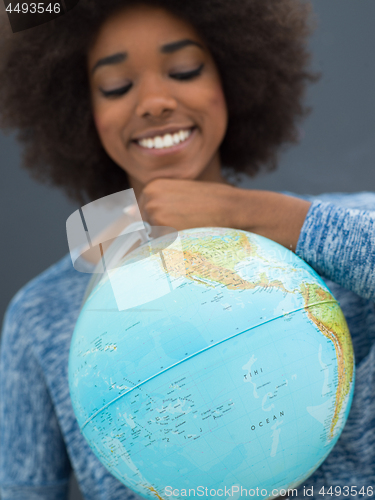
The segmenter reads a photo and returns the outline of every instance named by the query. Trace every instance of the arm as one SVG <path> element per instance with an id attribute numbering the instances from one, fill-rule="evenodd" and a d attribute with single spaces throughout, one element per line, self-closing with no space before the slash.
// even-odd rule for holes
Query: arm
<path id="1" fill-rule="evenodd" d="M 331 203 L 325 203 L 318 201 L 314 201 L 308 213 L 301 230 L 296 250 L 296 254 L 302 258 L 320 274 L 325 277 L 356 293 L 363 298 L 375 300 L 375 211 L 361 210 L 344 208 Z"/>
<path id="2" fill-rule="evenodd" d="M 6 314 L 1 342 L 0 363 L 0 491 L 2 500 L 66 500 L 68 492 L 68 484 L 71 468 L 51 399 L 43 377 L 42 371 L 34 355 L 26 320 L 22 318 L 21 306 L 13 301 Z"/>
<path id="3" fill-rule="evenodd" d="M 187 180 L 157 179 L 148 184 L 144 189 L 139 200 L 142 217 L 153 225 L 165 225 L 181 230 L 194 227 L 228 227 L 246 230 L 266 237 L 294 251 L 321 275 L 334 281 L 364 298 L 375 299 L 375 210 L 374 196 L 368 205 L 373 210 L 360 210 L 344 208 L 332 203 L 310 202 L 293 196 L 267 191 L 243 189 L 226 184 Z"/>
<path id="4" fill-rule="evenodd" d="M 148 184 L 143 190 L 138 200 L 139 206 L 143 219 L 147 221 L 152 225 L 164 225 L 180 230 L 197 227 L 227 227 L 247 230 L 262 235 L 280 243 L 290 249 L 294 250 L 297 243 L 300 230 L 310 206 L 310 202 L 294 197 L 268 191 L 241 189 L 225 183 L 217 183 L 192 180 L 156 179 Z"/>
<path id="5" fill-rule="evenodd" d="M 247 230 L 263 235 L 293 250 L 315 270 L 324 277 L 329 279 L 367 299 L 375 300 L 375 210 L 361 210 L 349 208 L 317 200 L 312 203 L 290 196 L 264 191 L 257 191 L 243 190 L 242 206 L 245 207 L 247 199 L 247 208 L 240 223 L 245 227 L 247 219 L 252 224 L 247 223 Z"/>

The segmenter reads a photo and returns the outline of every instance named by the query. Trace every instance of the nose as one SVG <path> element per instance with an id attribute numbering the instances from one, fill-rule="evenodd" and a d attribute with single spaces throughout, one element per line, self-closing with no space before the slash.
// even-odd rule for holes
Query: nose
<path id="1" fill-rule="evenodd" d="M 137 116 L 142 117 L 162 117 L 169 114 L 175 110 L 177 106 L 177 100 L 172 96 L 168 87 L 168 83 L 155 76 L 150 76 L 144 79 L 139 85 L 138 94 L 138 101 L 136 111 Z"/>

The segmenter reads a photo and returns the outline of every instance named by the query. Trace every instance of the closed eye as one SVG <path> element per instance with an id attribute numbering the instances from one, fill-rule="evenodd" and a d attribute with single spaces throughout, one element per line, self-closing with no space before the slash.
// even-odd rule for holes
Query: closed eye
<path id="1" fill-rule="evenodd" d="M 116 97 L 121 96 L 125 94 L 129 91 L 133 84 L 131 83 L 127 85 L 120 88 L 114 89 L 109 91 L 103 90 L 105 89 L 100 89 L 100 91 L 104 97 Z"/>
<path id="2" fill-rule="evenodd" d="M 200 75 L 205 64 L 201 64 L 197 69 L 187 72 L 170 74 L 170 77 L 177 80 L 181 80 L 180 81 L 193 79 L 195 77 Z"/>
<path id="3" fill-rule="evenodd" d="M 170 74 L 171 78 L 181 81 L 188 80 L 192 79 L 200 75 L 203 69 L 204 65 L 203 62 L 199 67 L 191 71 L 187 72 L 178 73 Z M 129 91 L 133 84 L 131 83 L 127 85 L 116 89 L 107 91 L 103 89 L 99 89 L 104 97 L 117 97 L 121 96 L 125 94 Z"/>

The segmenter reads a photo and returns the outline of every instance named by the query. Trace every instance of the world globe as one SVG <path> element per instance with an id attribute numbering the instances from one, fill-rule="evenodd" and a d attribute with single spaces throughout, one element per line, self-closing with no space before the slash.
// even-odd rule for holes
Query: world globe
<path id="1" fill-rule="evenodd" d="M 146 243 L 125 256 L 119 265 L 105 273 L 84 302 L 72 338 L 69 362 L 69 382 L 72 404 L 81 432 L 100 461 L 121 482 L 145 498 L 182 498 L 188 496 L 228 496 L 235 498 L 245 495 L 273 498 L 303 483 L 326 458 L 339 438 L 350 409 L 354 384 L 354 360 L 351 339 L 343 313 L 322 278 L 294 253 L 268 239 L 245 231 L 225 228 L 196 228 L 178 232 L 176 240 L 166 246 L 162 236 L 154 242 L 153 252 Z"/>

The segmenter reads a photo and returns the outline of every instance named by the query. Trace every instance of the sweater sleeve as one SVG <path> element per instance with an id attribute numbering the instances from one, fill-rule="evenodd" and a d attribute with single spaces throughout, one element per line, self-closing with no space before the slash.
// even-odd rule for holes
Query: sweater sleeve
<path id="1" fill-rule="evenodd" d="M 296 249 L 296 254 L 304 260 L 321 275 L 354 292 L 363 298 L 375 300 L 375 210 L 362 210 L 349 208 L 317 200 L 312 203 L 302 228 Z"/>
<path id="2" fill-rule="evenodd" d="M 6 313 L 1 340 L 0 367 L 0 495 L 2 500 L 67 500 L 68 484 L 71 467 L 49 392 L 40 366 L 34 354 L 25 316 L 18 301 L 13 300 Z"/>

